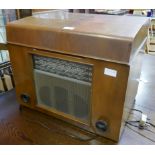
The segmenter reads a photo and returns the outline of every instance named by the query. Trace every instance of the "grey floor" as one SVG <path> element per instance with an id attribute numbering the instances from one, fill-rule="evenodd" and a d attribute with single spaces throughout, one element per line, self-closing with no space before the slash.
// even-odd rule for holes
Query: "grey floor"
<path id="1" fill-rule="evenodd" d="M 138 91 L 138 93 L 136 99 L 135 107 L 133 107 L 142 111 L 146 114 L 148 115 L 148 117 L 153 124 L 155 124 L 155 55 L 145 54 L 147 55 L 144 55 L 142 70 Z M 144 130 L 141 130 L 135 127 L 129 126 L 130 127 L 126 127 L 122 136 L 120 140 L 119 144 L 155 144 L 155 142 L 151 142 L 154 141 L 155 141 L 155 128 L 151 127 L 151 126 L 147 128 L 152 131 L 152 132 Z M 130 115 L 129 119 L 134 120 L 141 118 L 139 113 L 135 111 Z"/>

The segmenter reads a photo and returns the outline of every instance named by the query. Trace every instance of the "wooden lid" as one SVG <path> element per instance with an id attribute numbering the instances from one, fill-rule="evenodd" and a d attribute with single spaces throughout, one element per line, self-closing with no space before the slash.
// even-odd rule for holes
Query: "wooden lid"
<path id="1" fill-rule="evenodd" d="M 138 49 L 141 43 L 146 39 L 149 23 L 149 19 L 144 17 L 126 16 L 100 15 L 88 14 L 69 13 L 65 11 L 60 11 L 55 11 L 39 14 L 12 22 L 7 25 L 7 39 L 8 43 L 12 44 L 21 45 L 41 49 L 60 52 L 75 55 L 97 59 L 102 59 L 124 63 L 129 63 L 137 49 Z"/>

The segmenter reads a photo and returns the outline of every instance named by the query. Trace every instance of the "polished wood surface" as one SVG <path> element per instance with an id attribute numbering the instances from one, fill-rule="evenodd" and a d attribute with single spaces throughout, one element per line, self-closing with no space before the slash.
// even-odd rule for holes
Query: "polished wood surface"
<path id="1" fill-rule="evenodd" d="M 122 122 L 128 118 L 123 116 L 124 105 L 132 104 L 135 97 L 138 86 L 137 82 L 135 82 L 140 75 L 136 76 L 132 72 L 136 73 L 136 71 L 140 72 L 139 61 L 137 61 L 140 44 L 144 44 L 145 39 L 148 26 L 148 20 L 145 18 L 139 18 L 135 17 L 134 20 L 130 17 L 110 16 L 91 15 L 71 14 L 63 12 L 64 20 L 60 19 L 63 13 L 59 11 L 48 15 L 48 17 L 44 17 L 44 13 L 40 16 L 30 17 L 8 24 L 7 29 L 8 46 L 15 80 L 17 97 L 19 103 L 25 106 L 51 115 L 87 130 L 115 141 L 119 140 L 120 135 L 123 124 Z M 61 112 L 46 109 L 37 105 L 37 100 L 34 81 L 33 69 L 32 54 L 36 54 L 44 56 L 66 60 L 85 64 L 89 64 L 93 66 L 92 79 L 90 114 L 90 120 L 86 123 L 76 119 L 76 118 Z M 96 122 L 99 120 L 103 120 L 107 122 L 108 126 L 106 132 L 100 131 L 96 128 Z M 113 69 L 116 73 L 115 77 L 104 74 L 105 69 Z M 21 94 L 27 94 L 30 98 L 29 103 L 25 103 L 21 98 Z M 67 24 L 77 27 L 71 31 L 69 30 L 62 29 Z M 125 22 L 125 19 L 131 25 L 125 24 L 123 28 L 120 28 L 121 24 Z M 131 90 L 130 85 L 134 85 Z M 40 47 L 44 48 L 41 51 Z"/>
<path id="2" fill-rule="evenodd" d="M 26 106 L 55 116 L 66 121 L 90 131 L 101 135 L 114 140 L 117 141 L 119 140 L 124 104 L 126 96 L 131 94 L 131 92 L 135 89 L 136 91 L 138 86 L 135 85 L 134 89 L 130 90 L 126 93 L 128 79 L 128 75 L 129 75 L 132 69 L 130 71 L 130 66 L 114 63 L 104 61 L 100 61 L 88 58 L 77 57 L 73 57 L 69 55 L 65 55 L 54 53 L 47 51 L 34 50 L 30 48 L 8 44 L 14 75 L 16 87 L 17 97 L 19 103 Z M 83 123 L 71 118 L 64 114 L 57 112 L 53 112 L 42 109 L 36 106 L 37 102 L 34 83 L 33 75 L 32 54 L 37 54 L 46 56 L 50 57 L 59 58 L 72 61 L 89 64 L 93 64 L 93 78 L 92 95 L 91 110 L 92 108 L 91 115 L 91 120 L 90 124 L 83 124 Z M 108 130 L 104 133 L 97 130 L 95 126 L 96 120 L 102 119 L 108 122 Z M 104 74 L 104 68 L 109 68 L 117 70 L 117 77 L 111 77 Z M 24 93 L 29 94 L 31 98 L 29 104 L 25 104 L 22 100 L 20 95 Z M 135 95 L 132 95 L 132 99 L 134 99 L 136 94 L 134 90 Z M 133 81 L 137 79 L 131 80 Z"/>
<path id="3" fill-rule="evenodd" d="M 83 131 L 76 127 L 47 115 L 25 108 L 24 107 L 20 113 L 18 101 L 16 99 L 16 95 L 14 90 L 7 93 L 0 95 L 0 144 L 54 144 L 65 144 L 63 145 L 70 144 L 81 144 L 79 145 L 88 144 L 97 144 L 95 145 L 102 144 L 102 145 L 109 144 L 117 144 L 109 140 L 102 137 L 97 138 L 89 141 L 83 141 L 74 138 L 61 132 L 67 131 L 67 134 L 71 134 L 84 139 L 92 138 L 94 135 L 87 133 L 83 132 Z M 153 93 L 155 89 L 154 78 L 155 72 L 153 72 L 155 64 L 155 56 L 145 55 L 142 68 L 142 72 L 141 77 L 138 93 L 134 107 L 146 113 L 151 120 L 150 121 L 155 124 L 155 105 L 154 103 L 155 97 Z M 120 145 L 155 145 L 155 144 L 146 138 L 133 131 L 126 126 L 124 131 L 118 143 Z M 132 127 L 133 129 L 150 138 L 154 139 L 155 135 L 144 130 L 139 130 L 135 127 Z M 39 124 L 38 121 L 44 124 L 52 130 L 50 131 L 45 127 Z M 134 115 L 137 119 L 138 112 L 135 112 L 130 115 Z M 155 132 L 155 128 L 153 131 Z"/>
<path id="4" fill-rule="evenodd" d="M 84 14 L 78 14 L 69 13 L 65 11 L 60 11 L 56 10 L 46 14 L 42 14 L 36 15 L 32 17 L 28 17 L 14 22 L 9 23 L 7 26 L 7 39 L 8 43 L 21 45 L 34 48 L 47 50 L 52 51 L 56 51 L 60 53 L 64 53 L 88 57 L 96 59 L 114 61 L 128 64 L 132 59 L 137 51 L 141 43 L 147 38 L 147 34 L 149 25 L 149 21 L 147 18 L 143 18 L 127 16 L 110 16 L 106 15 Z"/>

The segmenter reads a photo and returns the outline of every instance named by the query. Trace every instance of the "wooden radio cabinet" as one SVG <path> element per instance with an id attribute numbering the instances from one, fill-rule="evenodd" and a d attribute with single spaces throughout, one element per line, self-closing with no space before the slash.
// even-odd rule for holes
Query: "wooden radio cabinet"
<path id="1" fill-rule="evenodd" d="M 39 14 L 12 22 L 7 25 L 7 39 L 16 87 L 16 93 L 18 101 L 22 105 L 48 114 L 68 122 L 79 127 L 102 136 L 118 141 L 124 125 L 134 101 L 137 92 L 138 84 L 138 79 L 140 78 L 142 53 L 138 51 L 145 45 L 149 23 L 148 19 L 143 17 L 117 16 L 70 13 L 63 11 L 54 11 L 52 12 Z"/>

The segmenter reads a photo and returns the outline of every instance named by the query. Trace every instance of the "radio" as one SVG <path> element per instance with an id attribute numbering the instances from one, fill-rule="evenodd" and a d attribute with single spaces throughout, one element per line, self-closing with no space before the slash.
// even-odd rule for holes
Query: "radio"
<path id="1" fill-rule="evenodd" d="M 143 54 L 138 51 L 145 46 L 149 24 L 148 18 L 144 18 L 125 16 L 118 16 L 78 14 L 70 13 L 62 11 L 54 11 L 44 14 L 39 14 L 12 22 L 7 25 L 7 38 L 10 55 L 16 86 L 16 91 L 18 102 L 22 105 L 48 114 L 70 123 L 76 126 L 105 137 L 118 141 L 123 129 L 124 123 L 127 118 L 134 101 L 137 92 L 138 84 L 138 80 L 141 70 L 141 59 Z"/>

